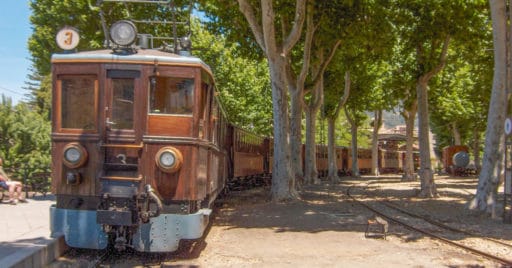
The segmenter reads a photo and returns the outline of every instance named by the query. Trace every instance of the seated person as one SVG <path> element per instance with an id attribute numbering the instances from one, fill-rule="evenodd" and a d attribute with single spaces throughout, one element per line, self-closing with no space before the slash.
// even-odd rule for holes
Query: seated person
<path id="1" fill-rule="evenodd" d="M 9 191 L 9 199 L 8 203 L 15 205 L 16 205 L 18 201 L 21 202 L 27 202 L 26 199 L 22 198 L 22 185 L 19 181 L 11 181 L 3 169 L 3 162 L 1 158 L 0 159 L 0 187 L 4 189 Z M 17 199 L 14 198 L 15 192 L 17 193 L 16 198 Z"/>

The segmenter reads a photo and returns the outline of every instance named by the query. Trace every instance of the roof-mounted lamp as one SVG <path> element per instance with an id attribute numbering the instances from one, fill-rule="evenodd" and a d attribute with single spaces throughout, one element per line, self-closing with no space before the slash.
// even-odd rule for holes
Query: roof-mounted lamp
<path id="1" fill-rule="evenodd" d="M 110 28 L 110 38 L 113 43 L 121 47 L 128 47 L 132 45 L 135 41 L 137 37 L 137 30 L 135 24 L 130 21 L 126 20 L 122 20 L 114 23 Z"/>
<path id="2" fill-rule="evenodd" d="M 183 56 L 190 56 L 191 54 L 191 49 L 192 43 L 189 37 L 188 36 L 184 36 L 179 39 L 180 48 L 179 50 L 179 54 Z"/>

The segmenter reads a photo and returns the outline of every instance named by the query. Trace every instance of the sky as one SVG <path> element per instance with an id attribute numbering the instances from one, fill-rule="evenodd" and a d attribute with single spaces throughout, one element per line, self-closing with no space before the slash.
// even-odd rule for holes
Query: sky
<path id="1" fill-rule="evenodd" d="M 24 95 L 28 92 L 22 88 L 26 86 L 25 85 L 31 64 L 27 43 L 31 32 L 31 27 L 29 21 L 30 12 L 28 0 L 3 0 L 0 12 L 0 93 L 12 99 L 14 104 L 26 99 Z"/>

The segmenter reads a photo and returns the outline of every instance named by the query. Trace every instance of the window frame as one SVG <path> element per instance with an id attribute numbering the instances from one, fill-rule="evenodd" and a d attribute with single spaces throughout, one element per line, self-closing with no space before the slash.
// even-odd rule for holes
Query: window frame
<path id="1" fill-rule="evenodd" d="M 159 74 L 161 75 L 154 75 L 148 76 L 148 84 L 147 107 L 147 112 L 149 116 L 153 116 L 176 117 L 184 117 L 193 118 L 195 113 L 196 99 L 197 89 L 196 91 L 197 84 L 196 86 L 197 81 L 196 81 L 195 77 L 185 76 L 169 75 L 165 75 Z M 192 92 L 192 96 L 191 98 L 192 102 L 191 109 L 190 113 L 185 114 L 175 113 L 160 113 L 152 112 L 152 93 L 153 95 L 151 81 L 152 78 L 179 79 L 187 79 L 193 81 Z"/>
<path id="2" fill-rule="evenodd" d="M 97 74 L 61 74 L 57 76 L 56 89 L 56 111 L 57 122 L 56 127 L 58 132 L 65 133 L 77 133 L 75 134 L 84 133 L 98 133 L 99 131 L 98 117 L 99 97 L 99 82 Z M 62 81 L 66 79 L 83 79 L 85 78 L 89 78 L 93 80 L 93 86 L 94 84 L 93 93 L 94 102 L 93 107 L 93 114 L 92 116 L 94 124 L 94 129 L 69 128 L 63 128 L 62 105 L 62 92 L 63 88 L 62 85 Z"/>

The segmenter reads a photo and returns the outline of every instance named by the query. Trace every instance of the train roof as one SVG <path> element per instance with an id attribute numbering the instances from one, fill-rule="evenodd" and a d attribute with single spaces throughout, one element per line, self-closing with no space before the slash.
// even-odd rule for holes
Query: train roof
<path id="1" fill-rule="evenodd" d="M 210 67 L 199 58 L 191 56 L 184 56 L 153 49 L 139 49 L 134 53 L 126 54 L 116 53 L 112 50 L 107 49 L 103 50 L 87 51 L 82 52 L 53 54 L 51 61 L 53 63 L 111 63 L 146 64 L 171 65 L 197 67 L 202 67 L 212 74 Z"/>

